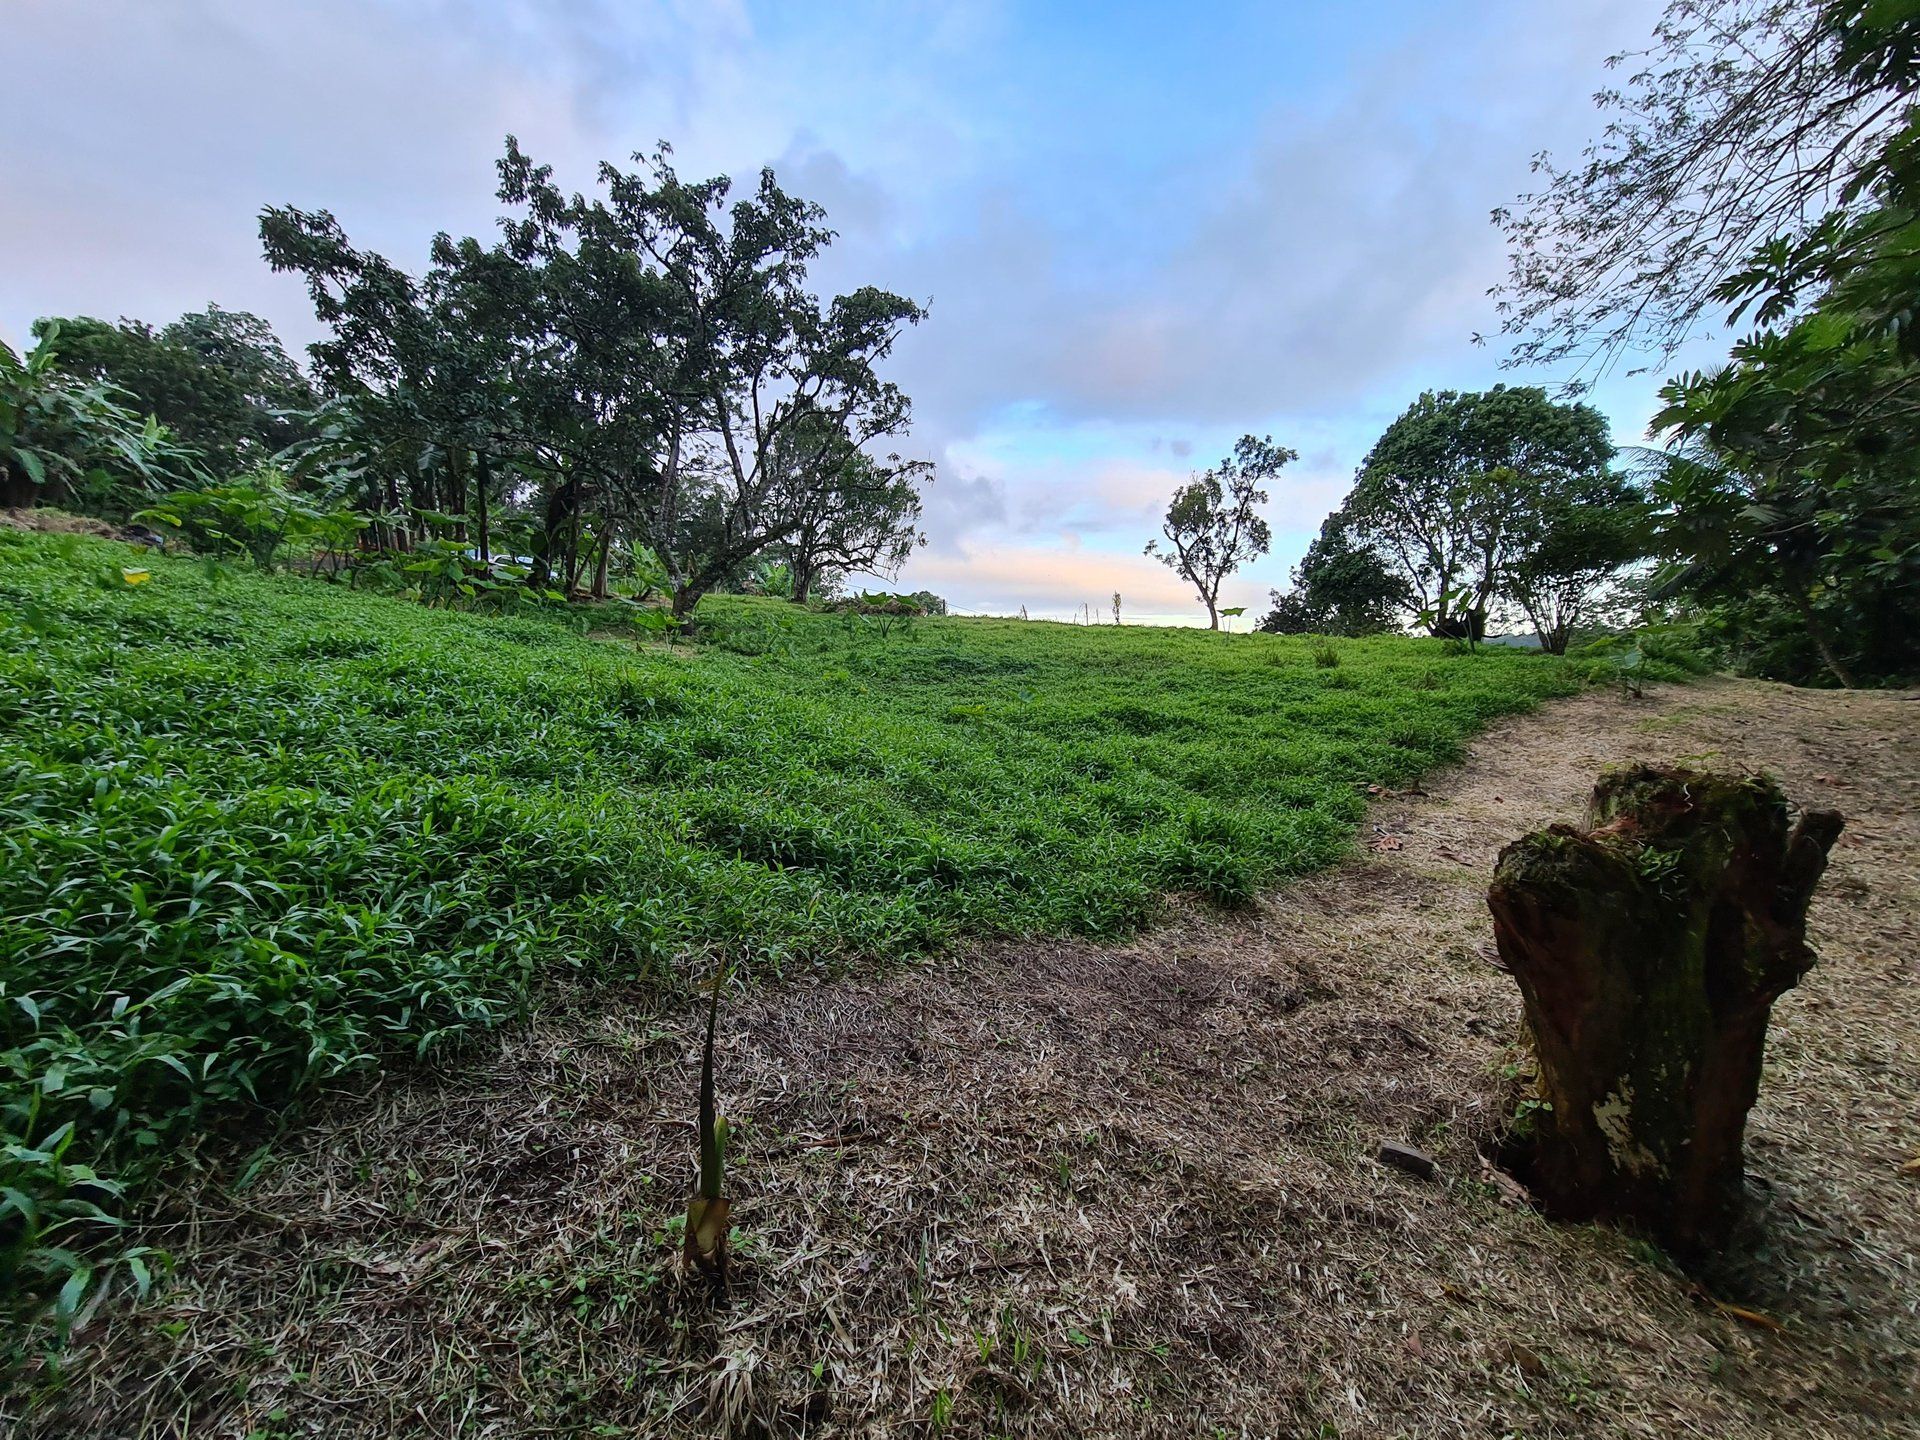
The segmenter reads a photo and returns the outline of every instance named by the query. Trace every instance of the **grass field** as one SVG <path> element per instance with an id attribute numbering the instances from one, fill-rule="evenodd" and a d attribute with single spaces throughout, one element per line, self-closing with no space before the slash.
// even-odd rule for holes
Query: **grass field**
<path id="1" fill-rule="evenodd" d="M 1459 653 L 1437 642 L 1397 639 L 1345 642 L 972 619 L 924 619 L 900 627 L 743 598 L 707 602 L 698 646 L 645 644 L 612 613 L 516 619 L 448 613 L 324 584 L 144 557 L 111 542 L 0 531 L 0 1188 L 0 1289 L 79 1302 L 91 1273 L 77 1247 L 115 1210 L 119 1183 L 146 1180 L 219 1116 L 285 1101 L 343 1071 L 425 1051 L 519 1011 L 540 973 L 568 969 L 667 978 L 700 956 L 726 952 L 750 975 L 925 954 L 957 934 L 1122 933 L 1145 922 L 1168 891 L 1237 903 L 1266 881 L 1326 865 L 1350 845 L 1368 784 L 1398 785 L 1445 760 L 1484 722 L 1581 684 L 1580 667 L 1513 650 Z M 151 580 L 128 586 L 120 567 L 138 564 Z"/>

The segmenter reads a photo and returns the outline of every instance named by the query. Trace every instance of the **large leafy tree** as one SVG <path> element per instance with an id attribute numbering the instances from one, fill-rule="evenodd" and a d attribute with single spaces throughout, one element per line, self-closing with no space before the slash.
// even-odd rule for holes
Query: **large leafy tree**
<path id="1" fill-rule="evenodd" d="M 1863 24 L 1885 31 L 1912 22 L 1906 0 L 1671 0 L 1646 50 L 1609 59 L 1626 78 L 1595 96 L 1605 122 L 1600 137 L 1570 164 L 1542 153 L 1534 162 L 1540 185 L 1493 215 L 1509 240 L 1511 276 L 1496 292 L 1515 364 L 1567 363 L 1603 368 L 1637 352 L 1664 361 L 1707 319 L 1721 319 L 1719 288 L 1763 242 L 1804 238 L 1833 211 L 1873 208 L 1856 182 L 1861 170 L 1905 121 L 1913 77 L 1911 43 L 1860 42 Z"/>
<path id="2" fill-rule="evenodd" d="M 111 384 L 128 397 L 128 403 L 165 424 L 178 442 L 199 452 L 211 473 L 227 477 L 258 466 L 305 435 L 315 396 L 311 383 L 281 346 L 269 324 L 256 315 L 213 305 L 159 328 L 126 318 L 115 324 L 87 317 L 37 320 L 33 331 L 38 338 L 57 332 L 56 363 L 62 371 L 90 382 Z"/>
<path id="3" fill-rule="evenodd" d="M 806 497 L 841 485 L 850 453 L 905 433 L 911 418 L 909 400 L 878 372 L 903 330 L 924 318 L 918 303 L 872 286 L 822 302 L 807 289 L 807 268 L 833 238 L 820 207 L 786 193 L 767 169 L 750 194 L 734 200 L 729 179 L 683 180 L 664 145 L 630 171 L 601 166 L 602 196 L 566 195 L 510 141 L 502 169 L 501 197 L 524 211 L 506 226 L 508 252 L 525 262 L 568 273 L 576 284 L 554 290 L 594 316 L 621 305 L 644 318 L 645 333 L 570 334 L 571 349 L 599 372 L 610 368 L 633 386 L 653 442 L 628 452 L 633 502 L 642 532 L 667 567 L 675 615 L 685 616 L 705 593 L 751 557 L 790 538 L 801 523 Z"/>
<path id="4" fill-rule="evenodd" d="M 496 473 L 508 472 L 500 497 L 526 503 L 535 514 L 530 583 L 570 589 L 591 566 L 599 589 L 615 542 L 652 548 L 664 568 L 675 615 L 686 616 L 704 593 L 823 515 L 863 503 L 924 468 L 871 458 L 869 449 L 908 428 L 909 401 L 877 373 L 903 329 L 923 316 L 915 302 L 869 286 L 823 303 L 806 288 L 807 267 L 833 238 L 819 207 L 787 194 L 767 170 L 749 195 L 733 200 L 730 180 L 683 181 L 664 147 L 629 171 L 603 164 L 598 194 L 567 193 L 509 137 L 499 168 L 499 199 L 509 207 L 498 243 L 435 238 L 430 269 L 418 281 L 380 257 L 354 249 L 330 214 L 270 209 L 261 227 L 271 262 L 306 275 L 318 315 L 334 333 L 314 349 L 316 368 L 356 425 L 404 462 L 415 507 L 485 505 Z"/>
<path id="5" fill-rule="evenodd" d="M 1649 557 L 1654 545 L 1650 507 L 1641 486 L 1629 475 L 1602 470 L 1547 488 L 1518 517 L 1510 561 L 1501 582 L 1501 596 L 1527 616 L 1545 652 L 1562 655 L 1575 634 L 1606 619 L 1619 618 L 1628 599 L 1621 580 L 1629 569 Z"/>
<path id="6" fill-rule="evenodd" d="M 1555 402 L 1540 388 L 1496 386 L 1485 392 L 1425 392 L 1388 428 L 1365 458 L 1341 514 L 1356 543 L 1373 550 L 1404 584 L 1409 606 L 1438 634 L 1479 636 L 1491 605 L 1501 595 L 1517 557 L 1544 532 L 1541 519 L 1563 495 L 1605 470 L 1613 454 L 1604 416 L 1589 405 Z"/>
<path id="7" fill-rule="evenodd" d="M 1190 583 L 1207 610 L 1211 629 L 1219 629 L 1219 593 L 1224 580 L 1247 561 L 1267 553 L 1271 544 L 1270 527 L 1256 510 L 1270 498 L 1264 486 L 1277 477 L 1285 465 L 1298 457 L 1296 451 L 1273 444 L 1272 438 L 1245 435 L 1236 444 L 1232 454 L 1215 467 L 1195 477 L 1175 492 L 1163 521 L 1162 538 L 1149 541 L 1144 552 L 1156 556 Z"/>

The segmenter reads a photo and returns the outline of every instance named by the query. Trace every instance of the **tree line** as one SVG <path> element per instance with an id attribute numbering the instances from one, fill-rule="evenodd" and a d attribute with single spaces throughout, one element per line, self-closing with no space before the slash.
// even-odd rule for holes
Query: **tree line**
<path id="1" fill-rule="evenodd" d="M 1493 617 L 1528 623 L 1549 651 L 1604 622 L 1681 622 L 1743 670 L 1798 683 L 1883 684 L 1920 680 L 1920 629 L 1909 620 L 1920 591 L 1920 334 L 1912 320 L 1920 282 L 1920 6 L 1876 0 L 1673 0 L 1644 52 L 1612 58 L 1627 77 L 1595 97 L 1607 124 L 1573 165 L 1540 157 L 1541 188 L 1493 214 L 1510 243 L 1511 275 L 1495 293 L 1514 364 L 1572 366 L 1560 397 L 1531 386 L 1423 393 L 1380 437 L 1262 624 L 1267 630 L 1363 634 L 1417 625 L 1436 635 L 1478 638 Z M 1167 556 L 1214 614 L 1220 578 L 1268 548 L 1249 506 L 1266 500 L 1240 458 L 1180 489 L 1166 515 Z M 1650 444 L 1615 451 L 1602 416 L 1578 397 L 1599 373 L 1668 363 L 1705 325 L 1749 325 L 1720 368 L 1676 375 L 1663 386 Z M 1289 454 L 1265 441 L 1257 481 L 1271 480 Z"/>
<path id="2" fill-rule="evenodd" d="M 269 206 L 259 228 L 268 264 L 303 278 L 326 337 L 312 347 L 309 376 L 257 317 L 214 307 L 161 328 L 81 318 L 38 322 L 31 355 L 0 354 L 0 498 L 8 504 L 55 503 L 124 516 L 172 489 L 180 504 L 154 512 L 204 534 L 239 530 L 238 514 L 306 507 L 343 520 L 361 548 L 428 554 L 470 588 L 508 578 L 540 593 L 607 595 L 610 573 L 627 572 L 654 581 L 679 621 L 709 592 L 760 568 L 799 602 L 846 572 L 893 573 L 920 540 L 921 491 L 933 467 L 889 448 L 910 431 L 911 401 L 881 373 L 900 336 L 927 313 L 920 303 L 870 285 L 824 302 L 807 287 L 808 268 L 834 239 L 821 207 L 785 192 L 770 169 L 742 196 L 728 178 L 682 179 L 665 144 L 627 169 L 603 163 L 594 193 L 567 193 L 509 137 L 497 170 L 504 213 L 496 241 L 438 235 L 418 276 L 353 243 L 332 213 Z"/>

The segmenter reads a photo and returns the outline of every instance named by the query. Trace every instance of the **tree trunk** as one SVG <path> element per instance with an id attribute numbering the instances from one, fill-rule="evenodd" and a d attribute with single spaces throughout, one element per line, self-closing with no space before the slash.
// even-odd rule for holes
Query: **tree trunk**
<path id="1" fill-rule="evenodd" d="M 491 478 L 490 458 L 486 451 L 481 451 L 476 454 L 475 473 L 475 506 L 477 514 L 478 550 L 481 564 L 491 566 L 489 512 L 489 498 L 488 494 Z"/>
<path id="2" fill-rule="evenodd" d="M 541 536 L 527 578 L 528 587 L 538 590 L 551 589 L 556 576 L 555 565 L 560 556 L 562 542 L 573 522 L 577 509 L 578 489 L 575 477 L 569 476 L 548 492 L 544 508 Z"/>
<path id="3" fill-rule="evenodd" d="M 1772 780 L 1642 766 L 1605 774 L 1594 791 L 1584 832 L 1562 824 L 1527 836 L 1503 849 L 1489 894 L 1499 954 L 1522 990 L 1543 1105 L 1516 1141 L 1516 1165 L 1550 1211 L 1568 1218 L 1620 1217 L 1642 1222 L 1682 1257 L 1696 1257 L 1725 1241 L 1743 1195 L 1742 1142 L 1746 1115 L 1757 1095 L 1771 1004 L 1815 962 L 1805 938 L 1806 908 L 1843 820 L 1836 811 L 1810 810 L 1790 829 L 1787 803 Z"/>
<path id="4" fill-rule="evenodd" d="M 790 599 L 792 603 L 804 606 L 809 598 L 814 572 L 812 564 L 797 557 L 790 564 L 791 582 Z"/>
<path id="5" fill-rule="evenodd" d="M 1795 587 L 1793 591 L 1796 606 L 1811 639 L 1831 673 L 1848 689 L 1857 688 L 1849 670 L 1838 658 L 1830 645 L 1825 628 L 1820 622 L 1809 597 L 1803 589 Z"/>
<path id="6" fill-rule="evenodd" d="M 684 622 L 689 618 L 705 592 L 693 582 L 688 581 L 674 587 L 671 596 L 670 611 L 674 619 Z"/>
<path id="7" fill-rule="evenodd" d="M 606 600 L 608 593 L 608 575 L 610 548 L 613 531 L 613 523 L 609 520 L 603 525 L 591 589 L 591 597 L 597 600 Z"/>

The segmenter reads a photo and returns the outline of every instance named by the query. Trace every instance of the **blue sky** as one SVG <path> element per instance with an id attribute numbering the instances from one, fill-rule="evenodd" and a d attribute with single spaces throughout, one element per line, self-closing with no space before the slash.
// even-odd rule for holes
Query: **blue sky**
<path id="1" fill-rule="evenodd" d="M 1560 380 L 1499 370 L 1500 350 L 1469 341 L 1498 327 L 1486 290 L 1505 268 L 1488 212 L 1526 186 L 1533 152 L 1573 153 L 1591 134 L 1605 55 L 1646 42 L 1658 0 L 1396 0 L 1359 7 L 1326 4 L 636 3 L 608 0 L 0 0 L 7 40 L 0 187 L 0 334 L 17 344 L 36 314 L 80 313 L 162 320 L 213 301 L 266 314 L 293 347 L 315 337 L 302 289 L 259 261 L 254 216 L 268 202 L 332 208 L 356 239 L 416 267 L 434 230 L 490 234 L 493 162 L 508 131 L 570 184 L 588 185 L 593 163 L 671 140 L 684 172 L 745 174 L 772 163 L 788 187 L 823 203 L 842 238 L 815 276 L 823 289 L 875 282 L 931 302 L 931 318 L 900 347 L 894 372 L 917 403 L 913 449 L 939 464 L 927 506 L 929 541 L 904 576 L 968 609 L 1064 616 L 1121 591 L 1130 617 L 1192 620 L 1197 608 L 1176 578 L 1140 553 L 1173 486 L 1253 430 L 1300 451 L 1269 505 L 1276 552 L 1233 582 L 1227 602 L 1261 606 L 1344 490 L 1373 437 L 1424 387 Z M 1596 393 L 1624 444 L 1640 438 L 1655 379 L 1612 379 Z"/>

